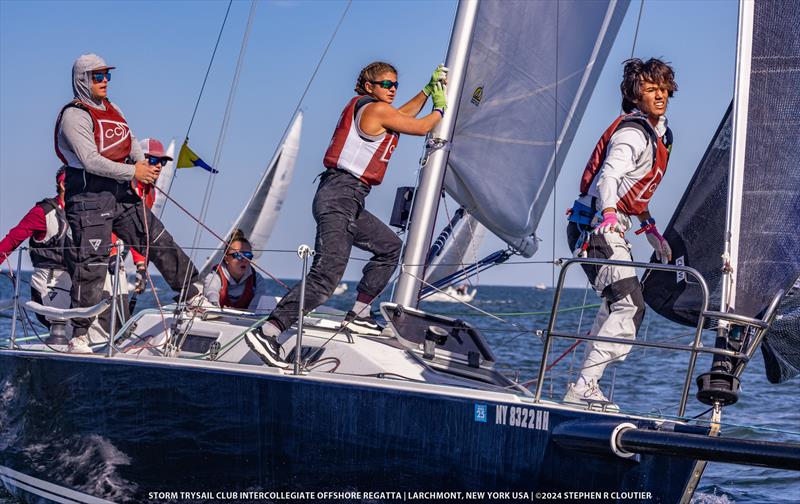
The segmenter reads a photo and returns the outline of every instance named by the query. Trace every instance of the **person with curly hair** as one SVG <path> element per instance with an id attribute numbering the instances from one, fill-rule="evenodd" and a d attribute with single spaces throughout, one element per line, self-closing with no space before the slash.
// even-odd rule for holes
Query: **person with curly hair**
<path id="1" fill-rule="evenodd" d="M 625 61 L 621 88 L 623 114 L 616 118 L 601 136 L 583 172 L 580 184 L 580 193 L 571 210 L 567 230 L 568 244 L 577 256 L 624 261 L 633 261 L 625 234 L 632 226 L 632 218 L 636 218 L 641 225 L 635 234 L 643 233 L 654 249 L 657 259 L 667 264 L 672 258 L 670 246 L 658 230 L 648 205 L 666 171 L 672 144 L 672 131 L 667 127 L 666 111 L 669 100 L 677 89 L 673 68 L 661 60 L 653 58 L 645 62 L 638 58 Z M 631 340 L 635 338 L 644 316 L 645 307 L 639 280 L 633 267 L 584 265 L 584 270 L 593 286 L 603 300 L 590 335 Z M 619 409 L 600 391 L 599 382 L 608 363 L 623 361 L 630 350 L 628 343 L 590 342 L 577 382 L 568 385 L 565 402 L 589 405 L 600 403 L 607 409 Z"/>

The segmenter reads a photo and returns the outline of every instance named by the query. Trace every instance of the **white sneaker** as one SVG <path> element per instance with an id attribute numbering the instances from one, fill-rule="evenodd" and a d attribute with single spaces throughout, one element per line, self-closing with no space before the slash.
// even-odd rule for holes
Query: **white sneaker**
<path id="1" fill-rule="evenodd" d="M 89 338 L 86 334 L 82 336 L 74 337 L 70 339 L 68 346 L 68 353 L 80 353 L 87 354 L 94 353 L 89 345 Z"/>
<path id="2" fill-rule="evenodd" d="M 274 367 L 285 368 L 289 367 L 290 363 L 286 362 L 281 355 L 282 348 L 275 337 L 265 335 L 259 327 L 246 333 L 245 337 L 245 341 L 249 348 L 266 364 Z"/>
<path id="3" fill-rule="evenodd" d="M 592 379 L 587 384 L 583 379 L 579 379 L 576 383 L 570 383 L 567 392 L 564 397 L 563 402 L 573 404 L 586 405 L 589 409 L 596 408 L 604 411 L 619 412 L 619 407 L 608 399 L 601 390 L 596 380 Z"/>

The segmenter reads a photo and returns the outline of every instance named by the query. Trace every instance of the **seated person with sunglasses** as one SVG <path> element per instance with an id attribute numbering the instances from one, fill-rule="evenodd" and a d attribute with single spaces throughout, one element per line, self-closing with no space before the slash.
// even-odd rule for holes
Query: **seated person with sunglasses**
<path id="1" fill-rule="evenodd" d="M 312 212 L 317 224 L 314 259 L 308 276 L 303 309 L 310 312 L 329 299 L 343 276 L 353 246 L 372 253 L 370 261 L 363 269 L 363 276 L 357 287 L 357 298 L 352 310 L 347 313 L 342 325 L 348 331 L 365 334 L 380 334 L 383 328 L 371 315 L 371 302 L 383 292 L 395 269 L 400 255 L 402 241 L 393 231 L 365 208 L 365 199 L 372 187 L 381 183 L 400 134 L 424 135 L 431 131 L 444 115 L 446 108 L 445 89 L 447 70 L 442 64 L 435 70 L 429 83 L 409 101 L 398 108 L 392 106 L 398 87 L 396 68 L 387 63 L 374 62 L 362 69 L 356 83 L 356 96 L 349 100 L 342 113 L 323 161 L 326 171 L 322 174 L 312 207 Z M 250 348 L 266 363 L 274 366 L 285 367 L 277 337 L 297 321 L 300 302 L 300 287 L 299 283 L 282 299 L 260 330 L 248 332 L 245 339 Z M 433 96 L 433 109 L 430 114 L 417 118 L 429 96 Z"/>
<path id="2" fill-rule="evenodd" d="M 252 247 L 241 231 L 237 229 L 233 233 L 222 261 L 205 277 L 203 294 L 210 303 L 225 308 L 233 308 L 251 311 L 256 311 L 264 296 L 269 297 L 266 291 L 267 283 L 265 279 L 257 273 L 251 263 L 253 258 Z"/>
<path id="3" fill-rule="evenodd" d="M 107 99 L 111 68 L 95 53 L 79 56 L 73 65 L 72 76 L 74 99 L 62 108 L 55 125 L 55 149 L 57 155 L 67 167 L 66 180 L 65 209 L 75 248 L 67 256 L 67 264 L 72 280 L 72 306 L 77 308 L 91 306 L 100 302 L 103 295 L 102 287 L 107 270 L 106 264 L 111 246 L 110 239 L 112 231 L 130 247 L 143 251 L 149 248 L 149 257 L 173 290 L 180 292 L 186 289 L 185 296 L 191 306 L 201 306 L 204 300 L 200 294 L 198 274 L 187 255 L 179 248 L 162 224 L 143 203 L 131 184 L 132 179 L 147 184 L 155 183 L 162 167 L 148 162 L 119 108 Z M 85 337 L 92 320 L 73 318 L 73 337 Z"/>

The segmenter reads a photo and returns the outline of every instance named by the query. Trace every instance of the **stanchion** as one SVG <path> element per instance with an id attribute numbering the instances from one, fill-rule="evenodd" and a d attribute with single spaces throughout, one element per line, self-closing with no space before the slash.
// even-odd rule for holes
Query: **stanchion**
<path id="1" fill-rule="evenodd" d="M 108 343 L 107 357 L 113 357 L 113 341 L 116 322 L 119 288 L 120 261 L 124 251 L 124 245 L 122 241 L 118 239 L 115 244 L 116 250 L 114 278 L 112 284 L 112 309 L 110 325 L 108 332 L 109 336 Z"/>
<path id="2" fill-rule="evenodd" d="M 15 277 L 15 291 L 14 295 L 12 323 L 10 341 L 10 349 L 16 349 L 16 325 L 18 316 L 19 306 L 20 279 L 22 256 L 22 251 L 27 249 L 25 246 L 18 251 L 17 267 Z"/>
<path id="3" fill-rule="evenodd" d="M 294 364 L 293 373 L 296 375 L 301 373 L 301 364 L 302 342 L 304 319 L 305 292 L 307 276 L 307 267 L 308 257 L 313 256 L 315 252 L 308 246 L 304 244 L 299 247 L 297 251 L 298 256 L 302 259 L 303 263 L 301 281 L 298 326 L 298 330 L 296 340 Z"/>

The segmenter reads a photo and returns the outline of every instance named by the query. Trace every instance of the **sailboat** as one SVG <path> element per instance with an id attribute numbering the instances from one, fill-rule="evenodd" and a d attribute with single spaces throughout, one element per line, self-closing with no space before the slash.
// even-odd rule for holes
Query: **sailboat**
<path id="1" fill-rule="evenodd" d="M 182 492 L 195 493 L 198 502 L 236 493 L 238 499 L 283 499 L 297 491 L 312 499 L 330 499 L 351 492 L 381 501 L 399 499 L 421 490 L 454 500 L 471 491 L 499 491 L 510 500 L 572 499 L 589 492 L 605 492 L 630 502 L 689 502 L 708 459 L 797 469 L 798 447 L 716 437 L 722 397 L 711 393 L 716 421 L 702 424 L 684 416 L 670 417 L 563 404 L 542 397 L 550 339 L 564 335 L 555 329 L 557 310 L 552 313 L 534 391 L 497 370 L 495 353 L 480 331 L 462 320 L 429 314 L 416 308 L 437 201 L 448 164 L 446 189 L 491 232 L 507 241 L 519 254 L 534 254 L 536 224 L 587 101 L 627 7 L 627 2 L 507 2 L 463 0 L 459 5 L 448 53 L 450 111 L 431 136 L 411 219 L 402 275 L 392 302 L 381 305 L 390 329 L 381 336 L 353 338 L 342 332 L 338 321 L 308 316 L 280 338 L 294 367 L 287 370 L 264 366 L 241 339 L 265 319 L 249 313 L 208 312 L 216 318 L 198 316 L 197 312 L 144 310 L 128 321 L 102 355 L 52 354 L 30 344 L 0 351 L 0 481 L 15 494 L 57 502 L 142 502 L 152 498 L 179 499 Z M 495 171 L 519 166 L 518 156 L 537 167 L 518 180 L 497 176 L 498 205 L 486 206 L 473 188 L 488 186 L 475 170 L 491 162 Z M 764 48 L 764 22 L 778 23 L 796 39 L 797 11 L 777 12 L 776 3 L 763 2 L 755 10 L 753 55 Z M 706 297 L 697 332 L 699 338 L 705 317 L 749 326 L 756 342 L 773 319 L 775 302 L 760 317 L 709 311 Z M 679 265 L 651 266 L 691 275 L 697 270 Z M 741 359 L 747 350 L 719 349 L 717 354 Z M 511 127 L 498 121 L 513 100 Z M 764 296 L 779 301 L 779 290 L 770 286 Z M 774 48 L 776 54 L 799 45 L 786 43 Z M 696 342 L 686 349 L 693 357 L 702 350 Z M 560 46 L 559 64 L 555 66 L 551 48 Z M 548 109 L 547 128 L 535 128 Z M 554 294 L 558 303 L 565 266 Z M 552 117 L 558 118 L 554 142 Z M 558 102 L 551 94 L 558 82 Z"/>
<path id="2" fill-rule="evenodd" d="M 302 127 L 303 114 L 300 110 L 292 120 L 285 135 L 267 167 L 249 200 L 233 223 L 225 237 L 229 237 L 235 229 L 239 229 L 250 242 L 252 246 L 255 260 L 261 257 L 275 225 L 292 179 L 299 150 Z M 225 246 L 222 242 L 205 262 L 201 270 L 201 277 L 207 275 L 213 267 L 221 263 L 225 250 Z"/>

